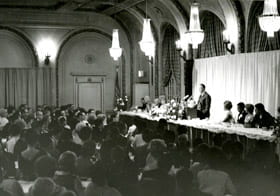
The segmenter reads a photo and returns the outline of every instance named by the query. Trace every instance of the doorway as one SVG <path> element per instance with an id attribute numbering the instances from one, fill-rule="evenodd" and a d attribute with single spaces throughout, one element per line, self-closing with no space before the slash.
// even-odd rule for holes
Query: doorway
<path id="1" fill-rule="evenodd" d="M 93 109 L 98 110 L 104 112 L 104 100 L 105 76 L 83 76 L 79 75 L 81 76 L 74 76 L 75 85 L 74 94 L 74 102 L 77 107 L 81 107 L 87 109 Z"/>

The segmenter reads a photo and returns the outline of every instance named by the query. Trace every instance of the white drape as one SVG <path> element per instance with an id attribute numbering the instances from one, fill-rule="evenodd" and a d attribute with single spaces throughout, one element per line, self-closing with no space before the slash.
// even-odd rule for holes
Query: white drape
<path id="1" fill-rule="evenodd" d="M 233 112 L 236 112 L 236 104 L 240 102 L 256 104 L 257 103 L 263 103 L 268 111 L 273 115 L 277 115 L 277 108 L 280 104 L 280 51 L 272 51 L 268 52 L 252 53 L 232 55 L 201 59 L 195 60 L 193 72 L 193 91 L 194 97 L 197 101 L 199 94 L 198 90 L 200 82 L 206 84 L 206 91 L 212 96 L 211 115 L 211 119 L 219 119 L 222 117 L 223 107 L 223 103 L 226 99 L 232 101 L 233 105 Z"/>

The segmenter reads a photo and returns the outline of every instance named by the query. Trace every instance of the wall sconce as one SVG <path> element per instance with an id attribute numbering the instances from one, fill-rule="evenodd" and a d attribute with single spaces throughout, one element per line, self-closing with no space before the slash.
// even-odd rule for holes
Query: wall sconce
<path id="1" fill-rule="evenodd" d="M 235 52 L 235 47 L 233 43 L 231 43 L 230 38 L 230 34 L 228 30 L 227 29 L 223 31 L 223 44 L 224 44 L 226 49 L 230 54 L 234 54 Z"/>
<path id="2" fill-rule="evenodd" d="M 45 56 L 44 65 L 48 66 L 50 63 L 50 55 L 47 55 Z"/>
<path id="3" fill-rule="evenodd" d="M 144 76 L 144 70 L 138 70 L 138 76 L 139 78 L 143 78 Z"/>
<path id="4" fill-rule="evenodd" d="M 55 58 L 57 52 L 57 48 L 58 48 L 56 44 L 52 39 L 48 38 L 44 38 L 38 42 L 37 50 L 40 61 L 46 65 L 50 65 L 52 58 Z"/>
<path id="5" fill-rule="evenodd" d="M 176 49 L 180 54 L 180 58 L 182 58 L 186 63 L 187 60 L 185 50 L 183 50 L 182 46 L 182 40 L 180 39 L 175 42 L 176 48 Z M 183 51 L 183 56 L 181 53 Z"/>

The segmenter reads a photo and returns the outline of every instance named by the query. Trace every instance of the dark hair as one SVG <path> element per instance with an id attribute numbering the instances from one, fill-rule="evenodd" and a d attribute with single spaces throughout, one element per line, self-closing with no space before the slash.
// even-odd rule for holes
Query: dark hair
<path id="1" fill-rule="evenodd" d="M 254 105 L 250 104 L 246 104 L 245 107 L 248 113 L 252 114 L 254 111 Z"/>
<path id="2" fill-rule="evenodd" d="M 35 161 L 34 165 L 35 173 L 36 173 L 38 177 L 48 177 L 52 178 L 54 174 L 56 169 L 57 163 L 55 159 L 47 155 L 45 155 L 40 157 Z"/>
<path id="3" fill-rule="evenodd" d="M 62 153 L 59 158 L 58 163 L 59 169 L 62 171 L 68 172 L 72 173 L 76 171 L 76 163 L 77 157 L 75 153 L 70 151 L 65 151 L 67 152 Z"/>
<path id="4" fill-rule="evenodd" d="M 17 124 L 12 124 L 8 129 L 10 135 L 12 136 L 16 136 L 21 134 L 21 127 Z"/>
<path id="5" fill-rule="evenodd" d="M 232 109 L 232 102 L 227 100 L 227 101 L 224 102 L 224 105 L 225 109 L 229 110 Z"/>
<path id="6" fill-rule="evenodd" d="M 237 106 L 241 108 L 243 110 L 245 108 L 245 104 L 242 102 L 238 103 Z"/>
<path id="7" fill-rule="evenodd" d="M 172 131 L 165 130 L 163 137 L 166 144 L 173 143 L 175 142 L 176 137 L 174 132 Z"/>
<path id="8" fill-rule="evenodd" d="M 103 166 L 99 163 L 95 165 L 94 165 L 91 170 L 91 178 L 94 183 L 100 186 L 105 186 L 107 184 L 107 180 L 106 171 L 104 167 L 105 166 Z"/>
<path id="9" fill-rule="evenodd" d="M 280 112 L 280 105 L 277 110 L 278 112 L 279 114 Z"/>
<path id="10" fill-rule="evenodd" d="M 82 128 L 78 133 L 79 138 L 83 141 L 84 141 L 88 140 L 91 136 L 92 130 L 91 128 L 86 126 L 87 127 L 82 127 Z"/>
<path id="11" fill-rule="evenodd" d="M 25 139 L 27 144 L 33 146 L 38 142 L 38 135 L 32 130 L 29 131 L 24 134 Z"/>
<path id="12" fill-rule="evenodd" d="M 208 161 L 208 166 L 209 164 L 210 168 L 215 169 L 221 169 L 221 167 L 224 163 L 225 159 L 225 156 L 222 150 L 216 147 L 212 147 L 211 149 L 210 147 L 209 153 L 207 157 Z"/>
<path id="13" fill-rule="evenodd" d="M 263 104 L 261 103 L 257 103 L 255 106 L 255 108 L 259 110 L 260 112 L 264 112 L 265 110 L 265 108 Z"/>
<path id="14" fill-rule="evenodd" d="M 206 88 L 205 84 L 201 83 L 200 86 L 203 87 L 204 90 Z"/>
<path id="15" fill-rule="evenodd" d="M 38 139 L 40 146 L 41 147 L 45 148 L 49 146 L 51 143 L 52 145 L 52 141 L 49 135 L 50 134 L 43 133 L 45 134 L 41 134 Z"/>
<path id="16" fill-rule="evenodd" d="M 87 141 L 89 142 L 84 143 L 81 149 L 81 150 L 80 154 L 85 157 L 89 157 L 93 155 L 95 153 L 96 143 L 92 141 Z"/>

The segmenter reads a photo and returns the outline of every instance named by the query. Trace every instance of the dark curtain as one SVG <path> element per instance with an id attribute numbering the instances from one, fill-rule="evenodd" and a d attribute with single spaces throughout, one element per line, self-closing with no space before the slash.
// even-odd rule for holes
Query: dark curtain
<path id="1" fill-rule="evenodd" d="M 27 104 L 31 107 L 35 107 L 42 104 L 53 105 L 55 104 L 56 81 L 55 76 L 55 69 L 47 68 L 0 68 L 0 87 L 1 91 L 0 100 L 0 107 L 4 107 L 12 105 L 17 107 L 22 104 Z"/>
<path id="2" fill-rule="evenodd" d="M 179 36 L 176 30 L 170 24 L 166 29 L 164 35 L 163 43 L 162 47 L 163 67 L 163 75 L 162 73 L 163 79 L 163 87 L 167 87 L 170 83 L 172 78 L 175 78 L 176 84 L 176 94 L 180 95 L 180 90 L 181 70 L 180 65 L 181 67 L 180 58 L 180 54 L 176 49 L 175 41 L 179 39 Z"/>
<path id="3" fill-rule="evenodd" d="M 205 58 L 209 57 L 225 55 L 225 48 L 223 44 L 223 37 L 222 33 L 224 29 L 224 25 L 223 24 L 215 14 L 205 11 L 201 16 L 201 27 L 204 31 L 205 35 L 203 43 L 199 45 L 197 54 L 197 58 Z"/>
<path id="4" fill-rule="evenodd" d="M 280 49 L 280 32 L 274 33 L 274 38 L 267 38 L 267 33 L 261 30 L 259 25 L 258 18 L 262 13 L 263 11 L 264 2 L 262 1 L 254 1 L 250 11 L 248 23 L 247 40 L 247 52 L 254 52 L 265 51 L 276 50 Z"/>

